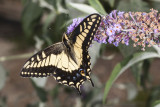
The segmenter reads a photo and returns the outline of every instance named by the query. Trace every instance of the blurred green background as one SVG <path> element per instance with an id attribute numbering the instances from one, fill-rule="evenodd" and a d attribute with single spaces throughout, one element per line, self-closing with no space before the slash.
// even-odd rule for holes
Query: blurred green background
<path id="1" fill-rule="evenodd" d="M 149 12 L 151 8 L 160 10 L 160 0 L 0 0 L 0 48 L 1 46 L 0 55 L 0 107 L 73 107 L 157 107 L 160 103 L 160 72 L 159 68 L 160 64 L 160 49 L 156 46 L 147 49 L 143 53 L 139 47 L 135 48 L 132 47 L 132 40 L 129 46 L 120 45 L 119 47 L 115 47 L 111 44 L 102 44 L 94 43 L 92 47 L 89 49 L 91 57 L 92 67 L 92 79 L 96 87 L 92 87 L 89 82 L 85 82 L 82 88 L 82 96 L 79 96 L 76 90 L 70 87 L 58 84 L 53 77 L 43 78 L 32 78 L 32 79 L 20 77 L 19 73 L 25 61 L 35 52 L 61 40 L 63 34 L 71 23 L 73 18 L 84 17 L 92 13 L 97 12 L 102 15 L 106 15 L 114 9 L 127 12 L 130 11 L 140 11 Z"/>

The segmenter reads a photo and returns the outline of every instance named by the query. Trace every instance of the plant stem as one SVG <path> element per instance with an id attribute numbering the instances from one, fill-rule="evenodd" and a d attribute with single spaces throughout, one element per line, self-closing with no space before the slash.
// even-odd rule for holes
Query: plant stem
<path id="1" fill-rule="evenodd" d="M 31 57 L 29 56 L 33 55 L 33 51 L 32 53 L 28 53 L 16 55 L 10 56 L 1 56 L 0 58 L 0 62 L 9 61 L 10 60 L 21 59 Z"/>

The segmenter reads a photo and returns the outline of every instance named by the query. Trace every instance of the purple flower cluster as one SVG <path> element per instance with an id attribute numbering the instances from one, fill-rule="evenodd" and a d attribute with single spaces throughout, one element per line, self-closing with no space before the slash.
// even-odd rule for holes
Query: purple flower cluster
<path id="1" fill-rule="evenodd" d="M 129 45 L 129 40 L 133 40 L 134 42 L 133 46 L 136 47 L 137 45 L 142 46 L 142 50 L 145 50 L 146 45 L 149 47 L 153 46 L 151 45 L 156 45 L 160 46 L 160 41 L 159 43 L 160 37 L 160 15 L 157 10 L 151 9 L 151 12 L 148 13 L 144 12 L 123 12 L 115 10 L 113 11 L 108 15 L 103 17 L 101 21 L 100 27 L 98 29 L 94 38 L 96 39 L 93 39 L 100 43 L 106 43 L 107 40 L 109 44 L 113 43 L 117 47 L 120 42 L 126 45 Z"/>
<path id="2" fill-rule="evenodd" d="M 113 19 L 117 18 L 116 17 L 116 10 L 115 10 L 112 12 L 107 16 L 103 16 L 102 20 L 101 21 L 100 27 L 98 29 L 94 38 L 94 40 L 100 43 L 107 43 L 107 41 L 111 44 L 112 42 L 115 46 L 119 46 L 118 45 L 122 38 L 120 34 L 121 33 L 121 29 L 122 29 L 121 25 L 118 23 L 113 22 Z M 123 38 L 125 42 L 126 40 L 126 44 L 128 44 L 128 38 Z M 98 39 L 97 37 L 98 34 Z"/>
<path id="3" fill-rule="evenodd" d="M 156 45 L 160 46 L 160 15 L 157 10 L 151 9 L 151 12 L 148 13 L 144 12 L 126 12 L 114 10 L 108 15 L 104 16 L 102 16 L 102 19 L 99 27 L 94 37 L 94 40 L 100 43 L 104 43 L 106 44 L 107 42 L 116 46 L 118 46 L 121 41 L 122 44 L 129 45 L 129 40 L 133 40 L 134 42 L 133 46 L 136 47 L 137 45 L 142 46 L 142 50 L 146 50 L 145 49 L 146 46 L 151 47 L 152 45 Z M 68 28 L 67 32 L 68 34 L 73 31 L 76 26 L 84 19 L 81 18 L 77 18 L 79 19 L 74 19 L 73 22 Z"/>
<path id="4" fill-rule="evenodd" d="M 67 28 L 67 34 L 70 34 L 74 29 L 75 28 L 77 27 L 79 23 L 83 21 L 84 18 L 77 18 L 73 19 L 73 20 L 72 24 L 68 27 Z"/>
<path id="5" fill-rule="evenodd" d="M 109 15 L 105 16 L 103 16 L 99 29 L 97 31 L 96 35 L 99 35 L 103 33 L 103 36 L 106 36 L 104 37 L 100 36 L 102 37 L 100 38 L 103 42 L 104 40 L 106 44 L 107 43 L 106 41 L 108 41 L 108 43 L 113 44 L 116 46 L 118 46 L 121 41 L 127 45 L 129 45 L 129 38 L 127 34 L 123 32 L 122 31 L 124 24 L 124 23 L 117 22 L 118 20 L 118 18 L 123 19 L 124 19 L 124 12 L 119 11 L 118 13 L 117 10 L 112 11 Z M 99 39 L 97 38 L 98 39 L 93 39 L 96 40 L 98 43 L 99 41 Z M 96 36 L 94 37 L 96 38 Z M 102 32 L 99 32 L 100 31 Z"/>

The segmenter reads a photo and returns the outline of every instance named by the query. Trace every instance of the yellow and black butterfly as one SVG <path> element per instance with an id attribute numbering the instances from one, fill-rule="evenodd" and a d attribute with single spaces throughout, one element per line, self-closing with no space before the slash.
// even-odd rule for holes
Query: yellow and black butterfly
<path id="1" fill-rule="evenodd" d="M 65 32 L 62 38 L 62 42 L 56 43 L 37 53 L 27 60 L 22 69 L 20 75 L 23 77 L 43 77 L 52 76 L 60 83 L 76 88 L 80 94 L 80 87 L 83 83 L 84 81 L 88 79 L 92 84 L 93 87 L 94 85 L 90 77 L 90 71 L 91 73 L 90 65 L 91 65 L 90 61 L 90 57 L 88 53 L 88 49 L 99 26 L 101 21 L 101 16 L 98 14 L 92 14 L 83 19 L 83 20 L 68 36 Z"/>

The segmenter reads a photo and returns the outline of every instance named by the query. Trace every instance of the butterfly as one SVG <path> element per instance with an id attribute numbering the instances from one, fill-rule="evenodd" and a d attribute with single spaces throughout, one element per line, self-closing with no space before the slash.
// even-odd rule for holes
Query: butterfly
<path id="1" fill-rule="evenodd" d="M 84 81 L 89 80 L 91 83 L 93 87 L 94 85 L 90 76 L 91 71 L 90 64 L 91 66 L 90 60 L 90 56 L 88 52 L 88 49 L 100 24 L 101 20 L 101 16 L 100 15 L 95 13 L 90 15 L 83 19 L 83 21 L 69 34 L 64 33 L 62 37 L 62 42 L 59 42 L 52 45 L 40 51 L 28 59 L 24 65 L 20 73 L 21 77 L 42 77 L 53 76 L 59 83 L 76 88 L 78 91 L 80 95 L 81 93 L 80 88 Z"/>

